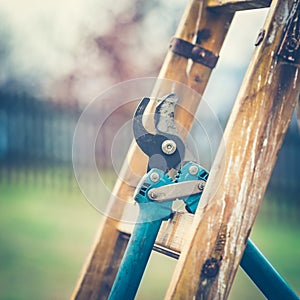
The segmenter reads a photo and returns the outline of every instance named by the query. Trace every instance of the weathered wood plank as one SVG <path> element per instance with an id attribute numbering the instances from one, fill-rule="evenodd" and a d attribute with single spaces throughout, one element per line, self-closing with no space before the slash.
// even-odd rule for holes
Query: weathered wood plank
<path id="1" fill-rule="evenodd" d="M 105 286 L 106 283 L 111 281 L 112 272 L 114 272 L 115 266 L 120 264 L 122 257 L 127 245 L 128 237 L 123 234 L 110 234 L 115 231 L 115 222 L 110 219 L 107 219 L 102 221 L 99 232 L 96 237 L 95 242 L 84 266 L 79 279 L 72 295 L 70 299 L 106 299 L 103 297 L 107 294 L 106 290 L 111 288 L 109 286 Z M 107 253 L 107 249 L 113 249 L 113 253 Z M 99 282 L 99 277 L 103 280 L 102 285 Z M 97 272 L 101 272 L 101 276 L 97 273 Z M 101 289 L 97 288 L 100 284 Z"/>
<path id="2" fill-rule="evenodd" d="M 161 246 L 165 248 L 175 252 L 179 255 L 183 247 L 187 240 L 186 235 L 189 231 L 193 221 L 194 215 L 189 213 L 183 212 L 175 212 L 175 213 L 172 219 L 163 222 L 155 243 L 157 246 Z M 125 234 L 130 235 L 133 229 L 134 224 L 124 223 L 120 223 L 118 228 L 121 232 Z"/>
<path id="3" fill-rule="evenodd" d="M 96 239 L 96 242 L 83 269 L 82 274 L 72 295 L 72 299 L 82 300 L 91 299 L 107 299 L 110 290 L 117 271 L 127 243 L 126 239 L 122 238 L 122 234 L 118 229 L 120 225 L 118 221 L 107 218 L 103 220 L 102 229 Z M 234 14 L 220 14 L 212 12 L 208 12 L 205 7 L 207 2 L 203 0 L 192 0 L 187 7 L 175 36 L 192 42 L 197 39 L 197 34 L 204 29 L 209 30 L 210 36 L 203 41 L 203 45 L 215 53 L 219 53 L 227 32 L 228 28 Z M 169 79 L 183 83 L 195 89 L 198 93 L 202 94 L 206 86 L 212 70 L 200 64 L 194 64 L 188 67 L 188 59 L 170 52 L 169 52 L 162 67 L 159 77 Z M 113 194 L 122 199 L 130 201 L 134 192 L 135 187 L 139 179 L 145 171 L 147 161 L 145 156 L 133 142 L 128 153 L 127 159 L 127 166 L 123 167 L 121 177 L 125 181 L 119 179 L 114 187 Z M 194 99 L 190 99 L 181 94 L 181 108 L 176 112 L 177 120 L 182 126 L 183 130 L 188 130 L 191 126 L 194 114 L 199 104 L 200 98 Z M 154 90 L 153 95 L 164 95 L 170 92 L 174 83 L 158 83 Z M 115 204 L 114 197 L 110 201 L 110 208 L 115 211 L 113 215 L 122 214 L 124 207 Z M 201 80 L 197 77 L 190 74 L 201 74 Z M 150 122 L 146 122 L 147 127 Z"/>
<path id="4" fill-rule="evenodd" d="M 161 229 L 157 237 L 156 244 L 176 252 L 180 254 L 182 249 L 186 242 L 186 235 L 189 231 L 191 227 L 193 220 L 194 215 L 187 213 L 176 213 L 172 219 L 165 222 L 163 222 Z"/>
<path id="5" fill-rule="evenodd" d="M 299 97 L 300 82 L 299 70 L 295 64 L 279 61 L 276 56 L 276 51 L 283 35 L 283 31 L 288 20 L 289 12 L 294 2 L 293 0 L 279 1 L 274 0 L 265 27 L 266 33 L 261 45 L 257 49 L 253 57 L 226 128 L 224 136 L 226 149 L 219 151 L 215 161 L 192 226 L 189 242 L 184 246 L 167 293 L 166 299 L 227 299 L 231 287 L 266 188 L 296 103 Z"/>
<path id="6" fill-rule="evenodd" d="M 218 56 L 234 15 L 233 13 L 217 13 L 206 9 L 207 4 L 207 0 L 192 0 L 188 6 L 176 33 L 175 36 L 183 39 L 192 43 L 196 41 L 198 45 L 212 52 Z M 185 84 L 190 87 L 201 95 L 203 94 L 211 74 L 212 69 L 201 64 L 195 63 L 187 64 L 187 59 L 169 51 L 158 77 L 165 78 L 178 81 Z M 194 116 L 199 104 L 199 100 L 185 99 L 183 94 L 177 107 L 176 114 L 178 121 L 184 130 L 189 130 L 193 123 Z M 184 131 L 179 133 L 184 136 Z M 182 20 L 188 20 L 186 23 Z"/>
<path id="7" fill-rule="evenodd" d="M 215 9 L 229 12 L 233 12 L 242 10 L 246 10 L 253 9 L 269 7 L 272 1 L 273 0 L 208 0 L 208 7 Z"/>
<path id="8" fill-rule="evenodd" d="M 297 120 L 299 132 L 300 134 L 300 96 L 297 103 Z"/>

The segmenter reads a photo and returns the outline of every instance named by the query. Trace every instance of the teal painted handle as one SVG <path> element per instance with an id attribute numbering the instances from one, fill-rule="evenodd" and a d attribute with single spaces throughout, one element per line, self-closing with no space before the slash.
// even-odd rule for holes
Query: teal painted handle
<path id="1" fill-rule="evenodd" d="M 299 300 L 299 298 L 296 294 L 291 288 L 288 284 L 274 268 L 270 263 L 259 250 L 250 239 L 248 239 L 246 248 L 243 255 L 240 265 L 260 290 L 268 299 L 273 300 Z"/>
<path id="2" fill-rule="evenodd" d="M 114 283 L 108 299 L 111 300 L 130 300 L 134 299 L 145 269 L 162 222 L 162 219 L 143 223 L 144 218 L 141 212 L 136 225 L 131 236 Z"/>

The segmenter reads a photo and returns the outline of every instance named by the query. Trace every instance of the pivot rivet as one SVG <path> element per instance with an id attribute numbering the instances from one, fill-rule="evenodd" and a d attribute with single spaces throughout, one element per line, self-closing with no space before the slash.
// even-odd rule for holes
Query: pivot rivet
<path id="1" fill-rule="evenodd" d="M 150 180 L 153 182 L 157 182 L 158 181 L 160 177 L 158 173 L 156 172 L 154 172 L 150 174 Z"/>
<path id="2" fill-rule="evenodd" d="M 162 144 L 161 148 L 162 150 L 165 154 L 169 155 L 173 154 L 176 150 L 177 146 L 176 148 L 176 143 L 172 140 L 165 140 Z"/>
<path id="3" fill-rule="evenodd" d="M 192 175 L 196 175 L 198 172 L 198 167 L 194 165 L 192 165 L 189 169 L 189 173 Z"/>

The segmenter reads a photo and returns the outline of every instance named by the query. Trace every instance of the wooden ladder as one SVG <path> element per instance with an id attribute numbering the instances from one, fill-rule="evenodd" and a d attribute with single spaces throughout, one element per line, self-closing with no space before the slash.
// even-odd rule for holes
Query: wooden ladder
<path id="1" fill-rule="evenodd" d="M 289 34 L 288 25 L 296 7 L 299 18 L 299 0 L 191 0 L 182 18 L 175 37 L 197 45 L 218 57 L 229 27 L 236 11 L 266 7 L 270 7 L 264 27 L 259 36 L 254 53 L 227 125 L 224 135 L 226 149 L 219 149 L 212 167 L 207 185 L 201 199 L 201 205 L 195 215 L 176 213 L 172 220 L 164 223 L 156 242 L 155 249 L 177 257 L 181 253 L 165 299 L 223 299 L 227 298 L 262 200 L 280 148 L 286 132 L 299 95 L 300 88 L 299 63 L 299 41 Z M 107 299 L 127 244 L 131 229 L 119 221 L 109 218 L 104 218 L 92 250 L 88 258 L 71 299 L 83 300 L 90 299 Z M 214 66 L 208 66 L 198 61 L 194 61 L 170 50 L 165 59 L 159 77 L 180 82 L 197 91 L 201 96 L 204 92 Z M 122 168 L 122 173 L 115 185 L 113 194 L 122 199 L 132 199 L 137 180 L 131 176 L 132 171 L 142 177 L 147 163 L 146 157 L 133 141 L 128 153 L 127 162 L 130 166 Z M 185 130 L 190 130 L 199 102 L 190 100 L 188 103 L 178 103 L 187 109 L 179 109 L 176 113 L 177 120 Z M 212 257 L 220 257 L 220 275 L 210 281 L 200 276 L 204 263 Z M 169 94 L 169 85 L 162 82 L 156 89 L 156 95 Z M 114 196 L 110 200 L 112 209 L 122 214 L 124 207 L 114 207 Z M 216 192 L 214 182 L 220 182 Z M 187 227 L 190 235 L 184 235 Z M 295 35 L 299 39 L 299 31 Z"/>

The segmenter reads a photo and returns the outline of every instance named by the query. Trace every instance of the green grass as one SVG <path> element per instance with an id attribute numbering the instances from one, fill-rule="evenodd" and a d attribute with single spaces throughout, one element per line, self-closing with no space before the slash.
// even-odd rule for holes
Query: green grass
<path id="1" fill-rule="evenodd" d="M 76 282 L 79 272 L 91 245 L 99 223 L 101 215 L 92 208 L 77 189 L 72 192 L 64 190 L 45 188 L 40 184 L 36 186 L 21 184 L 8 185 L 2 184 L 0 188 L 1 209 L 0 214 L 0 299 L 6 300 L 41 299 L 68 299 Z M 290 283 L 300 294 L 300 248 L 299 227 L 268 220 L 259 217 L 252 234 L 252 239 L 278 270 Z M 175 266 L 176 261 L 153 252 L 138 295 L 136 299 L 143 300 L 162 299 Z M 239 271 L 232 290 L 229 299 L 264 299 L 243 272 Z"/>
<path id="2" fill-rule="evenodd" d="M 299 228 L 295 224 L 291 226 L 285 223 L 281 224 L 276 222 L 270 222 L 264 218 L 260 217 L 255 224 L 251 238 L 252 240 L 268 259 L 277 270 L 288 282 L 299 295 L 300 293 L 300 247 Z M 238 275 L 236 279 L 231 293 L 232 299 L 265 299 L 262 295 L 248 278 L 242 270 L 239 270 Z M 244 290 L 240 286 L 248 288 Z"/>
<path id="3" fill-rule="evenodd" d="M 276 222 L 269 222 L 263 218 L 259 218 L 254 227 L 251 238 L 273 265 L 288 282 L 299 295 L 300 293 L 300 244 L 299 229 L 296 225 L 291 226 L 287 224 L 280 224 Z M 148 300 L 157 299 L 163 299 L 168 283 L 171 278 L 176 263 L 173 259 L 163 257 L 158 254 L 152 254 L 151 260 L 144 277 L 143 282 L 138 295 L 138 299 Z M 243 300 L 266 299 L 240 267 L 228 299 L 232 300 L 243 299 Z"/>
<path id="4" fill-rule="evenodd" d="M 0 279 L 0 299 L 68 299 L 78 276 L 81 266 L 88 252 L 99 222 L 100 216 L 87 202 L 80 194 L 59 191 L 45 192 L 41 186 L 30 190 L 24 186 L 0 186 L 1 201 L 0 222 L 1 229 L 0 240 L 0 258 L 1 262 Z"/>

